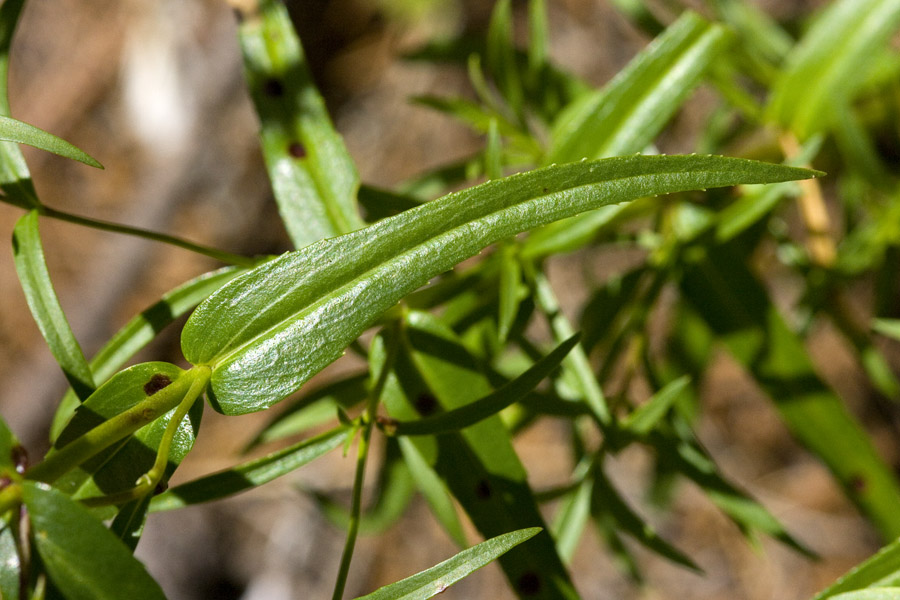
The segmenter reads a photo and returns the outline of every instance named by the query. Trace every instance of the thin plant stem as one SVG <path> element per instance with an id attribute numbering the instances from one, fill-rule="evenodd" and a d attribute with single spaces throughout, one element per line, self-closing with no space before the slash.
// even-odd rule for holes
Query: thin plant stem
<path id="1" fill-rule="evenodd" d="M 364 416 L 364 424 L 357 450 L 357 458 L 347 535 L 342 553 L 341 560 L 333 594 L 332 600 L 341 600 L 345 589 L 360 524 L 363 488 L 366 464 L 372 432 L 376 419 L 376 413 L 379 401 L 396 356 L 399 343 L 400 320 L 396 320 L 394 324 L 387 355 L 384 364 L 372 390 L 371 391 Z"/>
<path id="2" fill-rule="evenodd" d="M 210 373 L 209 367 L 195 367 L 174 382 L 131 408 L 97 426 L 50 455 L 42 462 L 29 469 L 25 474 L 26 479 L 47 483 L 51 483 L 89 458 L 153 421 L 182 403 L 187 395 L 195 392 L 199 396 L 209 379 Z"/>
<path id="3" fill-rule="evenodd" d="M 174 236 L 143 229 L 75 215 L 44 206 L 34 208 L 43 216 L 104 231 L 133 236 L 160 242 L 174 246 L 215 259 L 224 263 L 247 267 L 255 266 L 257 261 L 251 258 L 223 251 L 191 242 Z"/>

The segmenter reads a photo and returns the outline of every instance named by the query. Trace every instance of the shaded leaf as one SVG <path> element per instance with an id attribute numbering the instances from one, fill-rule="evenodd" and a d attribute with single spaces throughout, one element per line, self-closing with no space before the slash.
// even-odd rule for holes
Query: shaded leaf
<path id="1" fill-rule="evenodd" d="M 68 600 L 117 600 L 123 598 L 134 600 L 166 600 L 163 592 L 141 564 L 131 554 L 128 548 L 85 509 L 61 492 L 40 483 L 24 482 L 23 487 L 23 498 L 29 514 L 35 546 L 52 581 Z"/>
<path id="2" fill-rule="evenodd" d="M 646 402 L 633 411 L 621 422 L 621 426 L 637 436 L 646 436 L 661 420 L 690 384 L 690 377 L 684 376 L 669 383 L 655 394 Z"/>
<path id="3" fill-rule="evenodd" d="M 541 531 L 540 528 L 527 528 L 495 537 L 461 552 L 452 558 L 416 575 L 382 588 L 356 600 L 425 600 L 443 592 L 451 585 L 492 561 L 517 545 L 531 538 Z"/>
<path id="4" fill-rule="evenodd" d="M 579 337 L 576 333 L 523 373 L 499 389 L 484 397 L 449 411 L 411 421 L 393 421 L 384 428 L 392 435 L 432 435 L 461 430 L 496 414 L 508 406 L 522 398 L 536 387 L 544 379 L 559 366 L 564 358 L 578 342 Z"/>

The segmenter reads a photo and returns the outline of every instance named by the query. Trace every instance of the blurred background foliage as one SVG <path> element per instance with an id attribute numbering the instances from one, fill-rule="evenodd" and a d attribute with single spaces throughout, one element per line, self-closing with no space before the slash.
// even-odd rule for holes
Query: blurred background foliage
<path id="1" fill-rule="evenodd" d="M 360 198 L 369 217 L 474 181 L 549 163 L 640 152 L 716 153 L 813 166 L 830 174 L 818 182 L 691 194 L 592 213 L 508 243 L 408 301 L 412 308 L 430 309 L 454 293 L 435 324 L 423 312 L 411 320 L 406 385 L 439 390 L 446 365 L 433 360 L 436 336 L 480 366 L 443 377 L 469 377 L 472 390 L 499 385 L 573 330 L 581 330 L 583 350 L 548 387 L 503 415 L 572 574 L 584 598 L 808 598 L 900 532 L 897 382 L 900 257 L 900 55 L 897 40 L 900 6 L 889 0 L 818 2 L 548 0 L 546 24 L 530 8 L 541 3 L 416 0 L 300 1 L 287 3 L 314 77 L 365 184 Z M 62 209 L 171 232 L 242 254 L 280 253 L 292 247 L 276 211 L 256 133 L 258 122 L 244 84 L 233 9 L 213 0 L 45 2 L 28 4 L 14 50 L 10 84 L 12 115 L 73 141 L 103 162 L 106 172 L 95 172 L 25 149 L 43 202 Z M 336 453 L 286 479 L 222 503 L 152 517 L 139 552 L 172 598 L 326 597 L 338 559 L 352 468 Z M 216 264 L 178 250 L 47 221 L 43 226 L 47 260 L 72 326 L 88 355 L 151 299 Z M 422 500 L 397 457 L 415 455 L 406 440 L 382 446 L 382 471 L 373 470 L 366 530 L 381 536 L 362 539 L 349 587 L 360 593 L 427 567 L 454 552 L 454 541 L 475 536 L 435 495 Z M 28 448 L 40 448 L 65 382 L 31 322 L 8 258 L 0 263 L 4 308 L 0 321 L 0 368 L 3 415 Z M 266 414 L 225 421 L 210 410 L 196 448 L 177 475 L 184 480 L 229 465 L 256 438 L 268 445 L 332 418 L 334 402 L 352 406 L 365 363 L 350 355 L 330 368 L 274 424 Z M 496 565 L 447 592 L 452 597 L 512 597 Z M 159 338 L 141 357 L 179 361 L 177 328 Z M 396 389 L 397 403 L 429 397 L 422 389 Z M 586 398 L 595 415 L 572 415 L 572 398 Z M 0 217 L 9 228 L 20 213 L 3 205 Z M 536 418 L 554 409 L 568 418 Z"/>

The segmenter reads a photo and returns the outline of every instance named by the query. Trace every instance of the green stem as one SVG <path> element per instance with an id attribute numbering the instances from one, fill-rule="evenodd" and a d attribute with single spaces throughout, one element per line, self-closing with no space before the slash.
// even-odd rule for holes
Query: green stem
<path id="1" fill-rule="evenodd" d="M 210 369 L 202 366 L 193 368 L 171 384 L 129 409 L 97 426 L 57 451 L 51 454 L 43 461 L 27 471 L 25 477 L 31 480 L 51 483 L 86 460 L 166 413 L 182 403 L 189 394 L 196 393 L 195 398 L 201 393 L 209 379 Z"/>
<path id="2" fill-rule="evenodd" d="M 332 600 L 341 600 L 345 589 L 359 528 L 361 517 L 362 496 L 366 463 L 373 427 L 375 423 L 377 407 L 396 355 L 399 344 L 399 330 L 400 320 L 395 322 L 393 334 L 390 338 L 390 344 L 386 358 L 381 371 L 370 394 L 364 417 L 365 422 L 359 443 L 350 514 L 347 535 L 333 594 Z"/>
<path id="3" fill-rule="evenodd" d="M 604 396 L 591 367 L 580 341 L 566 357 L 563 362 L 563 367 L 569 369 L 579 384 L 584 400 L 602 426 L 609 426 L 613 422 Z M 527 276 L 532 282 L 535 292 L 536 304 L 548 319 L 556 344 L 561 343 L 573 335 L 574 331 L 567 317 L 561 312 L 558 301 L 546 277 L 529 262 L 525 262 L 523 266 Z"/>
<path id="4" fill-rule="evenodd" d="M 173 236 L 152 231 L 75 215 L 44 206 L 34 207 L 43 216 L 100 230 L 134 236 L 164 243 L 213 258 L 224 263 L 247 267 L 255 267 L 257 260 L 247 257 L 196 244 Z"/>

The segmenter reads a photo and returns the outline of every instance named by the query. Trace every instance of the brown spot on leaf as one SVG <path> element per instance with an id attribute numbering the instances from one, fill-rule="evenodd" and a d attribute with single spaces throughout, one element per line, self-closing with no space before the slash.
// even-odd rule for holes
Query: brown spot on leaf
<path id="1" fill-rule="evenodd" d="M 492 487 L 489 481 L 483 479 L 478 481 L 476 485 L 475 493 L 478 498 L 484 500 L 489 499 L 492 494 Z"/>
<path id="2" fill-rule="evenodd" d="M 855 475 L 850 478 L 849 482 L 849 486 L 854 493 L 859 494 L 863 493 L 866 489 L 866 481 L 864 477 L 860 475 Z"/>
<path id="3" fill-rule="evenodd" d="M 292 142 L 288 148 L 288 153 L 294 158 L 300 159 L 306 157 L 306 152 L 305 148 L 301 143 L 297 142 Z"/>
<path id="4" fill-rule="evenodd" d="M 516 584 L 516 588 L 519 594 L 523 596 L 532 596 L 538 594 L 541 589 L 541 581 L 540 576 L 536 573 L 529 571 L 520 576 Z"/>
<path id="5" fill-rule="evenodd" d="M 167 375 L 160 373 L 156 373 L 151 378 L 143 387 L 144 391 L 149 397 L 172 383 L 171 379 Z"/>
<path id="6" fill-rule="evenodd" d="M 284 87 L 281 81 L 274 78 L 270 78 L 265 81 L 262 87 L 263 91 L 267 96 L 275 98 L 280 97 L 284 94 Z"/>
<path id="7" fill-rule="evenodd" d="M 414 405 L 417 411 L 423 416 L 428 416 L 434 413 L 437 408 L 438 404 L 436 397 L 430 393 L 426 392 L 422 392 L 414 399 Z"/>

